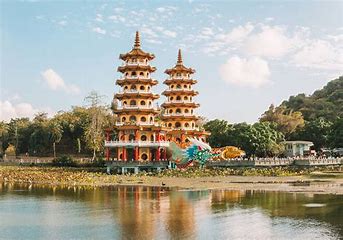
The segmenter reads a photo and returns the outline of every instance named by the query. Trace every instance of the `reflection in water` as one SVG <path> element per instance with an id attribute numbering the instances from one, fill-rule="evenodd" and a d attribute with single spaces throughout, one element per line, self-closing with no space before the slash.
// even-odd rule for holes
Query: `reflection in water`
<path id="1" fill-rule="evenodd" d="M 11 184 L 0 184 L 0 239 L 62 239 L 201 239 L 290 239 L 307 239 L 311 238 L 326 239 L 337 239 L 343 237 L 343 196 L 306 194 L 278 192 L 217 190 L 209 191 L 182 191 L 159 187 L 130 186 L 98 188 L 86 187 L 52 187 L 41 185 Z"/>

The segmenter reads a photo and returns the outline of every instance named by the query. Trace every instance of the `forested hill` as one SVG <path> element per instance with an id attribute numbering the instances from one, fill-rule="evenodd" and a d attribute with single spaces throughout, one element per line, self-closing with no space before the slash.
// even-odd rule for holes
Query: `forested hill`
<path id="1" fill-rule="evenodd" d="M 322 89 L 315 91 L 312 95 L 308 96 L 304 94 L 299 94 L 295 96 L 291 96 L 288 101 L 284 101 L 281 105 L 285 106 L 287 110 L 298 111 L 302 113 L 305 120 L 310 121 L 314 120 L 321 117 L 327 120 L 332 121 L 338 117 L 343 118 L 343 75 L 337 79 L 331 81 Z"/>

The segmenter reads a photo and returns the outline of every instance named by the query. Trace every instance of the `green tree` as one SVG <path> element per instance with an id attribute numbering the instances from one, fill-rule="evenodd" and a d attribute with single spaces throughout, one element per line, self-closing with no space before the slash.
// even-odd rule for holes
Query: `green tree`
<path id="1" fill-rule="evenodd" d="M 54 120 L 50 120 L 47 125 L 47 130 L 49 134 L 49 138 L 52 143 L 53 147 L 53 155 L 55 159 L 56 157 L 56 143 L 60 142 L 60 141 L 62 137 L 63 131 L 62 127 L 59 122 L 53 119 Z"/>
<path id="2" fill-rule="evenodd" d="M 9 146 L 9 128 L 8 124 L 3 121 L 0 121 L 0 156 L 1 158 L 4 154 L 4 150 Z"/>
<path id="3" fill-rule="evenodd" d="M 211 134 L 208 139 L 209 142 L 212 147 L 222 147 L 227 146 L 228 142 L 228 131 L 230 128 L 230 126 L 227 121 L 223 120 L 222 120 L 217 119 L 206 122 L 203 126 L 205 130 L 210 132 Z"/>
<path id="4" fill-rule="evenodd" d="M 277 130 L 281 132 L 287 137 L 294 132 L 300 129 L 304 126 L 304 120 L 301 112 L 297 111 L 287 110 L 285 106 L 274 107 L 273 103 L 265 113 L 261 116 L 260 121 L 263 122 L 269 122 L 275 124 Z"/>
<path id="5" fill-rule="evenodd" d="M 332 123 L 331 121 L 326 120 L 323 118 L 319 118 L 314 120 L 305 122 L 305 127 L 301 130 L 297 132 L 290 137 L 291 140 L 301 140 L 312 141 L 314 144 L 314 149 L 319 150 L 323 147 L 328 147 L 329 145 L 328 139 L 330 134 Z"/>
<path id="6" fill-rule="evenodd" d="M 331 128 L 328 139 L 329 143 L 329 145 L 333 148 L 343 148 L 343 118 L 337 118 L 332 125 Z"/>

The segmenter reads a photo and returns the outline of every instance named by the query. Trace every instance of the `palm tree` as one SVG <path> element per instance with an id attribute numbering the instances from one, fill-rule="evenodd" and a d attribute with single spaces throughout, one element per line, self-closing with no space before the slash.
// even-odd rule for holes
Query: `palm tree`
<path id="1" fill-rule="evenodd" d="M 63 131 L 62 127 L 57 121 L 51 120 L 48 125 L 49 138 L 52 142 L 53 144 L 53 148 L 54 158 L 56 158 L 56 143 L 60 142 L 60 141 L 62 137 Z"/>

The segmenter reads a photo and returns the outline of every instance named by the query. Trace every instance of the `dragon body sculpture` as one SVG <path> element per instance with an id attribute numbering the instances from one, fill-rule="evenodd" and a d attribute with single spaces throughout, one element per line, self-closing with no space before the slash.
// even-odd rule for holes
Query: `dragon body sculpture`
<path id="1" fill-rule="evenodd" d="M 179 168 L 184 168 L 189 166 L 193 164 L 193 163 L 197 163 L 202 167 L 204 166 L 207 161 L 212 159 L 214 157 L 218 156 L 219 154 L 213 152 L 211 147 L 206 143 L 200 140 L 193 138 L 188 138 L 191 144 L 185 149 L 181 149 L 175 142 L 170 143 L 170 149 L 172 153 L 172 160 L 176 163 Z"/>

